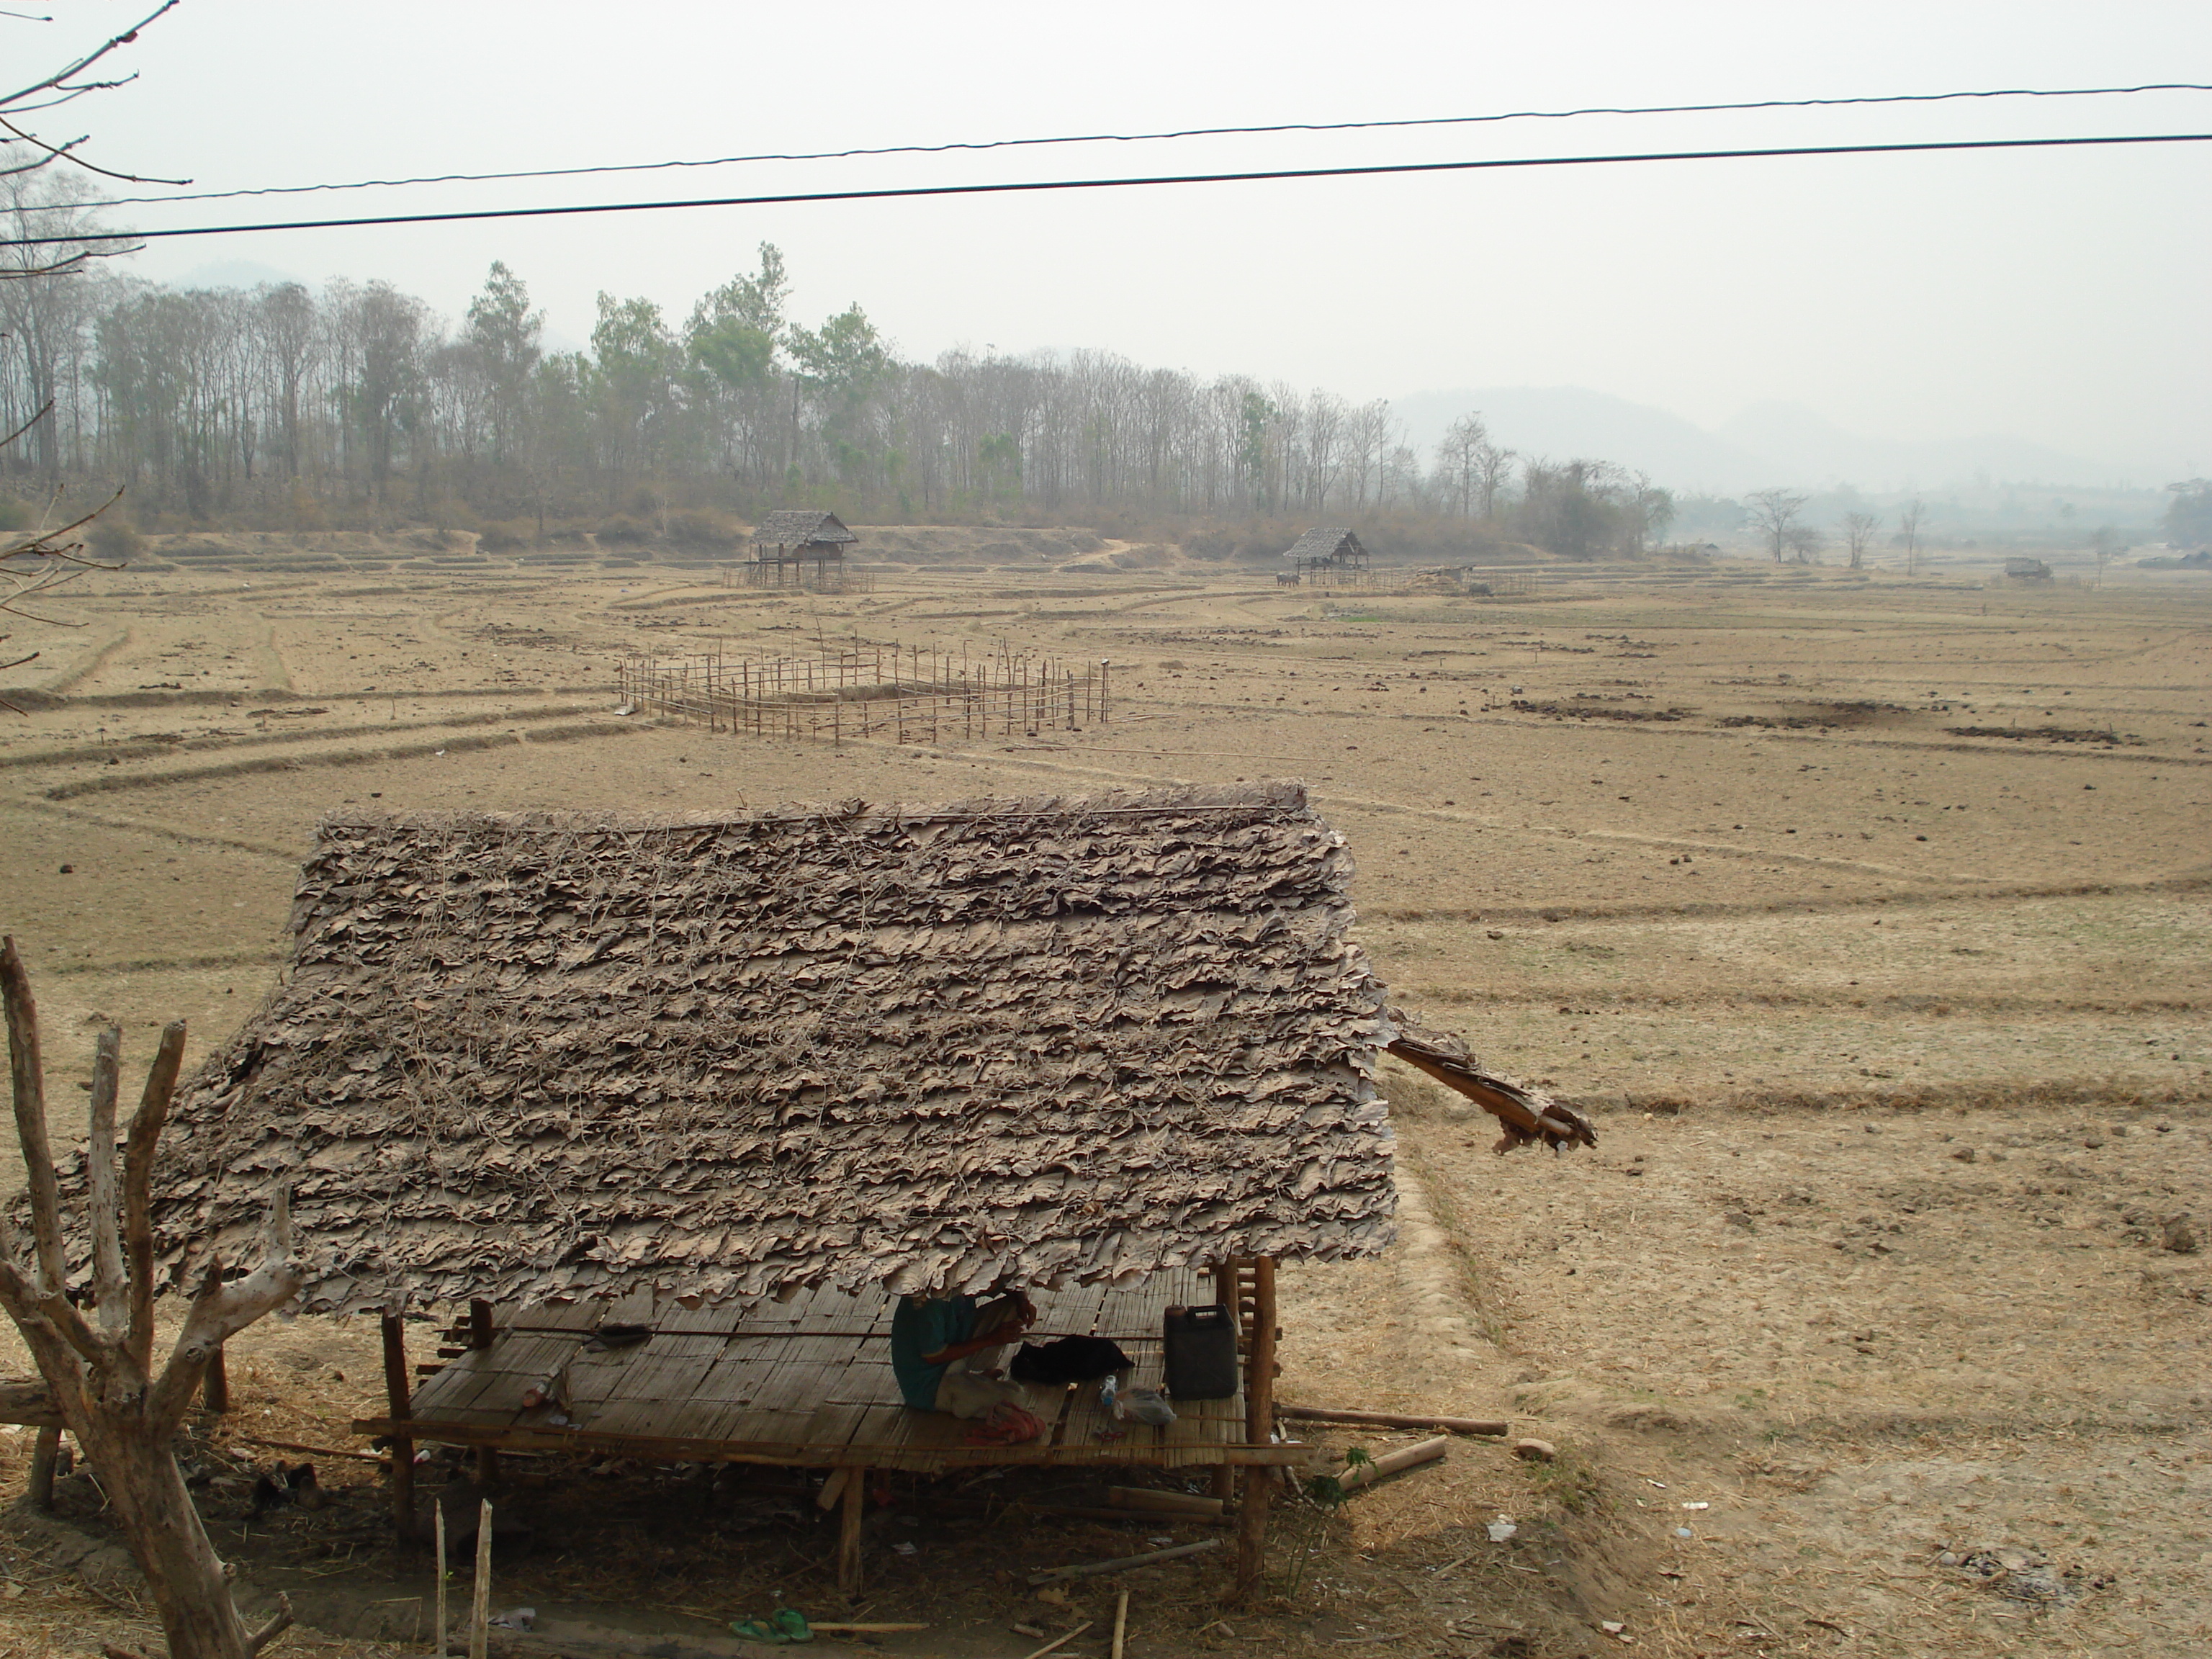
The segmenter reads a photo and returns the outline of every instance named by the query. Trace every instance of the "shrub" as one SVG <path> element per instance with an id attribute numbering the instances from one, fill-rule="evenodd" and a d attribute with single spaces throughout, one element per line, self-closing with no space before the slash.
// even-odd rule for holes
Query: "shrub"
<path id="1" fill-rule="evenodd" d="M 738 529 L 719 515 L 710 512 L 692 510 L 671 513 L 665 520 L 669 539 L 676 544 L 714 547 L 728 547 L 736 544 L 740 537 Z"/>
<path id="2" fill-rule="evenodd" d="M 145 550 L 145 539 L 125 520 L 112 510 L 94 520 L 86 537 L 91 552 L 104 562 L 124 563 Z"/>
<path id="3" fill-rule="evenodd" d="M 518 520 L 503 521 L 488 521 L 483 524 L 477 543 L 479 550 L 484 551 L 507 550 L 530 546 L 536 541 L 534 525 L 530 520 Z"/>

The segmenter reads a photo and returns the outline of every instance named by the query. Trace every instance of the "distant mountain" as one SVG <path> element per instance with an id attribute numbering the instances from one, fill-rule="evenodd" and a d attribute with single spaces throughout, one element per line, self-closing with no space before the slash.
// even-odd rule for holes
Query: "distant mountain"
<path id="1" fill-rule="evenodd" d="M 1779 463 L 1794 483 L 1820 486 L 1846 481 L 1877 489 L 1931 487 L 1974 481 L 2066 486 L 2085 485 L 2109 479 L 2113 469 L 2009 435 L 1992 434 L 1952 441 L 1902 441 L 1870 438 L 1847 432 L 1802 404 L 1769 402 L 1753 405 L 1721 426 L 1720 435 Z"/>
<path id="2" fill-rule="evenodd" d="M 1604 459 L 1650 474 L 1654 480 L 1676 490 L 1730 493 L 1774 481 L 1776 463 L 1663 410 L 1581 387 L 1518 387 L 1423 392 L 1393 401 L 1393 410 L 1406 422 L 1416 447 L 1426 456 L 1454 419 L 1472 410 L 1480 411 L 1496 441 L 1525 455 L 1555 459 Z"/>
<path id="3" fill-rule="evenodd" d="M 1511 387 L 1426 392 L 1393 401 L 1394 410 L 1407 426 L 1410 441 L 1427 456 L 1452 420 L 1470 410 L 1480 411 L 1497 441 L 1528 456 L 1603 459 L 1650 473 L 1654 481 L 1679 492 L 1737 493 L 1772 485 L 1820 489 L 1847 483 L 1874 492 L 2003 483 L 2081 487 L 2108 481 L 2114 469 L 2012 436 L 1994 434 L 1950 441 L 1874 439 L 1849 432 L 1801 404 L 1777 402 L 1753 404 L 1712 432 L 1664 410 L 1580 387 Z"/>

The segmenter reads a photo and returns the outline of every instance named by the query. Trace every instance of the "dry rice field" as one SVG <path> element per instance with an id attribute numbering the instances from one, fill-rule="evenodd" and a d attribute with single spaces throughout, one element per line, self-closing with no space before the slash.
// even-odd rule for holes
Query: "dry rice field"
<path id="1" fill-rule="evenodd" d="M 2188 1243 L 2212 1231 L 2212 581 L 2186 574 L 2038 590 L 1718 564 L 1676 581 L 1563 580 L 1516 599 L 1301 590 L 1173 561 L 1142 571 L 1068 560 L 886 568 L 867 596 L 772 595 L 724 586 L 713 569 L 330 559 L 303 571 L 237 538 L 100 581 L 70 611 L 82 629 L 17 628 L 40 660 L 9 683 L 47 695 L 0 723 L 1 925 L 23 946 L 40 991 L 55 1096 L 72 1101 L 103 1018 L 143 1060 L 158 1024 L 184 1015 L 203 1051 L 232 1030 L 279 970 L 293 870 L 326 811 L 586 808 L 671 816 L 805 799 L 933 800 L 1160 781 L 1297 776 L 1354 847 L 1363 939 L 1396 1000 L 1594 1113 L 1595 1152 L 1492 1157 L 1487 1130 L 1425 1085 L 1393 1075 L 1407 1223 L 1387 1259 L 1286 1273 L 1286 1398 L 1503 1415 L 1560 1447 L 1557 1462 L 1522 1465 L 1486 1443 L 1279 1532 L 1284 1573 L 1304 1530 L 1317 1544 L 1296 1592 L 1223 1616 L 1202 1565 L 1133 1577 L 1132 1655 L 1399 1650 L 1413 1655 L 2197 1655 L 2212 1645 L 2212 1268 Z M 842 639 L 1111 659 L 1117 703 L 1107 725 L 952 743 L 783 744 L 617 713 L 612 665 L 626 652 L 787 651 Z M 709 1526 L 650 1497 L 565 1506 L 547 1489 L 539 1547 L 517 1567 L 514 1599 L 593 1611 L 653 1652 L 742 1652 L 714 1624 L 774 1594 L 821 1599 L 809 1504 L 784 1521 Z M 870 1618 L 932 1620 L 882 1651 L 1010 1656 L 1112 1607 L 1110 1589 L 1039 1604 L 1002 1569 L 1121 1552 L 1127 1536 L 930 1524 L 872 1569 Z M 376 1395 L 370 1332 L 305 1320 L 258 1330 L 233 1363 L 240 1408 L 224 1431 L 332 1445 Z M 426 1574 L 369 1541 L 338 1559 L 301 1516 L 251 1539 L 241 1498 L 215 1486 L 217 1534 L 265 1580 L 318 1589 L 326 1617 L 302 1642 L 412 1636 L 375 1607 L 404 1603 Z M 84 1651 L 134 1625 L 128 1595 L 89 1593 L 0 1538 L 0 1652 Z M 19 1484 L 29 1437 L 0 1432 L 0 1483 Z M 352 1465 L 353 1510 L 374 1517 L 367 1464 Z M 1103 1654 L 1101 1625 L 1059 1651 Z"/>

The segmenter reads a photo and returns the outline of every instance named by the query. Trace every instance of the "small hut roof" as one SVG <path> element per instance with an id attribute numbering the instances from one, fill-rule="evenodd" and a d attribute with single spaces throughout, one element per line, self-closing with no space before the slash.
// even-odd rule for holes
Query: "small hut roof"
<path id="1" fill-rule="evenodd" d="M 1315 562 L 1366 556 L 1366 550 L 1352 531 L 1346 528 L 1312 528 L 1304 532 L 1285 555 L 1286 559 L 1296 562 Z"/>
<path id="2" fill-rule="evenodd" d="M 750 537 L 753 544 L 790 547 L 818 544 L 842 544 L 857 543 L 857 537 L 833 513 L 808 509 L 775 510 L 765 515 Z"/>
<path id="3" fill-rule="evenodd" d="M 289 981 L 180 1094 L 164 1147 L 155 1222 L 170 1274 L 188 1236 L 212 1237 L 235 1260 L 282 1183 L 314 1267 L 301 1306 L 331 1312 L 478 1297 L 610 1296 L 641 1287 L 704 1300 L 880 1282 L 895 1291 L 1111 1280 L 1237 1255 L 1340 1258 L 1379 1251 L 1394 1236 L 1390 1131 L 1370 1071 L 1389 1030 L 1365 957 L 1348 939 L 1350 854 L 1294 783 L 874 809 L 860 803 L 653 824 L 553 817 L 454 816 L 326 821 L 298 884 Z"/>

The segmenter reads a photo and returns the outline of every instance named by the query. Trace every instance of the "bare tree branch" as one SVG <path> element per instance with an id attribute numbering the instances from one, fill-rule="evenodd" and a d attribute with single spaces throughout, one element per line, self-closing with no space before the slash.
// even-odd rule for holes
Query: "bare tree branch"
<path id="1" fill-rule="evenodd" d="M 89 135 L 84 135 L 59 146 L 52 145 L 16 126 L 3 117 L 0 117 L 0 126 L 20 140 L 46 152 L 49 160 L 66 160 L 72 165 L 86 171 L 125 182 L 180 185 L 190 184 L 191 179 L 151 178 L 112 171 L 85 161 L 73 153 L 77 146 L 88 141 Z"/>
<path id="2" fill-rule="evenodd" d="M 155 1156 L 180 1072 L 186 1033 L 186 1023 L 179 1019 L 164 1028 L 156 1056 L 148 1075 L 142 1101 L 129 1126 L 124 1158 L 123 1231 L 129 1271 L 130 1319 L 127 1342 L 139 1370 L 150 1374 L 154 1332 L 155 1254 L 151 1216 L 150 1185 Z"/>
<path id="3" fill-rule="evenodd" d="M 55 401 L 50 397 L 43 406 L 20 427 L 0 441 L 0 449 L 6 449 L 24 435 L 40 421 L 51 416 L 55 408 Z"/>
<path id="4" fill-rule="evenodd" d="M 116 50 L 136 40 L 138 33 L 179 4 L 180 0 L 163 0 L 163 3 L 130 29 L 112 38 L 100 47 L 54 74 L 46 76 L 12 94 L 0 97 L 0 109 L 12 109 L 23 100 L 49 89 L 81 91 L 100 89 L 91 85 L 72 88 L 65 84 L 72 78 Z M 124 84 L 120 82 L 107 82 L 108 86 Z"/>
<path id="5" fill-rule="evenodd" d="M 305 1265 L 296 1253 L 289 1215 L 288 1189 L 280 1187 L 272 1203 L 266 1232 L 264 1261 L 252 1275 L 233 1285 L 222 1285 L 217 1266 L 212 1264 L 149 1403 L 150 1419 L 166 1431 L 181 1422 L 211 1355 L 229 1336 L 292 1299 L 306 1279 Z"/>
<path id="6" fill-rule="evenodd" d="M 61 1222 L 58 1186 L 49 1141 L 35 1006 L 27 973 L 11 935 L 0 939 L 0 996 L 4 996 L 14 1108 L 32 1207 L 37 1273 L 45 1287 L 58 1292 L 66 1283 L 66 1260 Z"/>
<path id="7" fill-rule="evenodd" d="M 288 1595 L 280 1592 L 277 1597 L 277 1612 L 269 1623 L 248 1637 L 247 1651 L 249 1656 L 257 1654 L 278 1635 L 294 1623 L 294 1615 Z"/>
<path id="8" fill-rule="evenodd" d="M 94 1296 L 100 1329 L 112 1334 L 124 1328 L 127 1317 L 125 1272 L 117 1209 L 115 1135 L 121 1040 L 120 1029 L 110 1025 L 96 1040 L 89 1107 L 89 1134 L 86 1157 L 86 1201 L 94 1256 Z"/>

